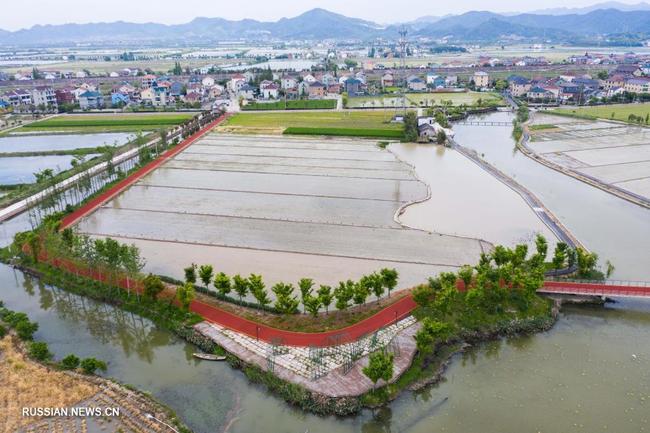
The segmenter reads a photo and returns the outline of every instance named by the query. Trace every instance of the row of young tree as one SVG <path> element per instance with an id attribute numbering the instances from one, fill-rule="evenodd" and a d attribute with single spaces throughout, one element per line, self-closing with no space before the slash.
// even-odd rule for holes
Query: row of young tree
<path id="1" fill-rule="evenodd" d="M 134 283 L 141 278 L 141 273 L 146 261 L 141 257 L 139 249 L 133 244 L 124 244 L 111 238 L 95 238 L 82 234 L 78 234 L 68 227 L 59 233 L 57 225 L 49 225 L 46 220 L 46 225 L 39 230 L 21 233 L 16 236 L 16 245 L 22 245 L 27 244 L 33 261 L 37 263 L 41 257 L 61 259 L 72 265 L 74 272 L 78 273 L 85 269 L 96 273 L 100 280 L 105 280 L 110 283 L 117 284 L 123 277 L 126 281 L 127 289 L 130 293 Z"/>
<path id="2" fill-rule="evenodd" d="M 299 312 L 302 304 L 302 312 L 316 316 L 322 308 L 328 314 L 330 307 L 333 303 L 337 310 L 342 311 L 353 305 L 365 304 L 368 298 L 373 295 L 378 299 L 394 290 L 398 282 L 398 272 L 394 269 L 383 268 L 379 271 L 362 277 L 357 281 L 349 280 L 340 282 L 336 288 L 326 285 L 320 285 L 317 289 L 313 280 L 308 278 L 304 278 L 298 281 L 297 288 L 291 283 L 278 282 L 269 289 L 275 296 L 274 302 L 270 297 L 265 283 L 260 275 L 252 274 L 246 278 L 238 274 L 231 277 L 222 272 L 215 273 L 212 265 L 204 265 L 198 266 L 193 264 L 184 269 L 185 285 L 194 285 L 199 279 L 208 290 L 212 286 L 221 296 L 226 297 L 233 291 L 238 297 L 240 302 L 249 294 L 255 299 L 258 305 L 266 307 L 272 304 L 276 311 L 283 314 L 294 314 Z"/>

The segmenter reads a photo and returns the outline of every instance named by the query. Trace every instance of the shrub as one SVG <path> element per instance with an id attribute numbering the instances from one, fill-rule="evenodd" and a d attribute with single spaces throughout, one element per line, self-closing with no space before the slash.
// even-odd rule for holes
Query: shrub
<path id="1" fill-rule="evenodd" d="M 60 362 L 62 368 L 68 370 L 73 370 L 79 367 L 80 363 L 80 359 L 75 355 L 73 354 L 69 354 L 61 360 L 61 364 Z"/>
<path id="2" fill-rule="evenodd" d="M 38 324 L 27 320 L 23 320 L 18 323 L 15 327 L 16 332 L 18 336 L 21 340 L 33 340 L 33 335 L 38 329 Z"/>
<path id="3" fill-rule="evenodd" d="M 41 361 L 47 361 L 51 359 L 53 355 L 49 350 L 47 343 L 43 342 L 31 342 L 29 348 L 29 356 L 36 360 Z"/>
<path id="4" fill-rule="evenodd" d="M 7 333 L 7 331 L 1 324 L 0 326 L 0 339 L 4 337 Z"/>
<path id="5" fill-rule="evenodd" d="M 107 371 L 107 366 L 105 362 L 92 357 L 83 359 L 80 363 L 81 368 L 85 374 L 94 374 L 98 370 Z"/>

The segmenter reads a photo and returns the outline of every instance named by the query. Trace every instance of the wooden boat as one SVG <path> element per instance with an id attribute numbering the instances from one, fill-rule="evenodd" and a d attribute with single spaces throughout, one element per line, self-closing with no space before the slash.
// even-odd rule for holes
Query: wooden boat
<path id="1" fill-rule="evenodd" d="M 194 355 L 193 356 L 199 359 L 211 361 L 223 361 L 227 358 L 225 356 L 203 353 L 196 352 L 192 354 Z"/>

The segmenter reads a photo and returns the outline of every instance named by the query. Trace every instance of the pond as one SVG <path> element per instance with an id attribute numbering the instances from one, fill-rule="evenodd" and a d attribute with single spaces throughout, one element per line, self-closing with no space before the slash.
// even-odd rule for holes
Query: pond
<path id="1" fill-rule="evenodd" d="M 72 167 L 71 163 L 75 156 L 72 155 L 50 155 L 46 156 L 10 157 L 0 157 L 0 184 L 9 185 L 34 183 L 36 179 L 34 173 L 47 169 L 53 169 L 55 173 L 67 170 Z M 98 154 L 85 155 L 85 160 L 89 160 L 98 155 Z"/>
<path id="2" fill-rule="evenodd" d="M 100 134 L 63 134 L 41 135 L 13 135 L 0 137 L 0 153 L 46 151 L 78 149 L 83 148 L 92 148 L 109 145 L 116 145 L 121 146 L 133 138 L 133 134 L 123 133 L 104 133 Z"/>

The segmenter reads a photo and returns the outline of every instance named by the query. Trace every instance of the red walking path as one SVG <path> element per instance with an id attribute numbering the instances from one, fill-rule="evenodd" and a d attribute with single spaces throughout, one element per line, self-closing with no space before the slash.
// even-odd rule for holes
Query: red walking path
<path id="1" fill-rule="evenodd" d="M 402 298 L 370 317 L 347 327 L 325 332 L 311 333 L 287 331 L 267 326 L 245 319 L 214 306 L 196 300 L 192 302 L 190 309 L 207 320 L 232 330 L 266 342 L 295 346 L 328 346 L 356 341 L 360 338 L 392 324 L 408 316 L 416 306 L 415 300 L 409 295 Z"/>

